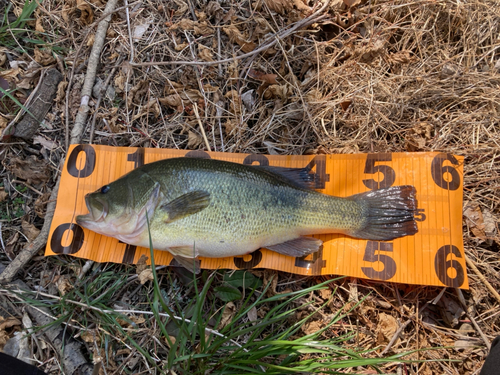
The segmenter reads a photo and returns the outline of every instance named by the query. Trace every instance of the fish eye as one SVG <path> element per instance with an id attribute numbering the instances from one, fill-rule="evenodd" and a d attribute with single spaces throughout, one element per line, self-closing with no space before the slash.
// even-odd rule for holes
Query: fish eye
<path id="1" fill-rule="evenodd" d="M 110 189 L 110 186 L 108 185 L 103 186 L 100 190 L 100 191 L 102 194 L 106 194 Z"/>

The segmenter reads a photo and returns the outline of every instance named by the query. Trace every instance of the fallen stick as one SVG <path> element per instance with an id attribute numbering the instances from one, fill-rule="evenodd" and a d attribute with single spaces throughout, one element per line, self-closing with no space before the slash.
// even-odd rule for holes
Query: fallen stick
<path id="1" fill-rule="evenodd" d="M 474 272 L 489 290 L 497 300 L 499 303 L 500 301 L 500 295 L 489 282 L 484 276 L 481 272 L 476 266 L 475 264 L 469 257 L 465 256 L 466 262 L 467 264 Z"/>
<path id="2" fill-rule="evenodd" d="M 80 143 L 86 123 L 88 113 L 90 109 L 89 105 L 90 98 L 95 80 L 97 68 L 99 62 L 99 58 L 104 44 L 105 38 L 112 12 L 116 6 L 118 0 L 110 0 L 106 5 L 104 12 L 110 14 L 100 22 L 97 28 L 94 42 L 89 59 L 87 71 L 81 94 L 81 100 L 80 105 L 71 134 L 70 144 L 76 144 Z"/>

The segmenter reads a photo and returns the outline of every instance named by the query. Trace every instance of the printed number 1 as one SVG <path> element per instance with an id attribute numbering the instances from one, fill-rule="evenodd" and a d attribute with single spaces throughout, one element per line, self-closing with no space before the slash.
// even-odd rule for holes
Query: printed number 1
<path id="1" fill-rule="evenodd" d="M 145 149 L 143 148 L 138 148 L 135 152 L 127 155 L 127 161 L 134 162 L 134 169 L 144 165 L 144 161 Z M 134 245 L 126 244 L 125 252 L 122 259 L 122 263 L 127 264 L 131 264 L 133 262 L 137 248 L 138 247 Z"/>

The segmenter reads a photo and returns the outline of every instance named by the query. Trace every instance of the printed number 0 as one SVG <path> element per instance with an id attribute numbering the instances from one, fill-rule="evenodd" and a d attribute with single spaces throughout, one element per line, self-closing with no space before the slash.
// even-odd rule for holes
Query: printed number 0
<path id="1" fill-rule="evenodd" d="M 363 180 L 363 184 L 370 189 L 374 190 L 389 187 L 393 185 L 396 177 L 394 169 L 389 166 L 385 165 L 375 165 L 376 162 L 381 161 L 392 161 L 392 153 L 379 153 L 377 154 L 368 154 L 367 157 L 364 172 L 366 174 L 374 174 L 378 172 L 383 174 L 384 178 L 379 182 L 373 179 L 367 179 Z"/>
<path id="2" fill-rule="evenodd" d="M 458 189 L 460 186 L 460 176 L 457 170 L 453 167 L 459 165 L 459 161 L 451 154 L 441 153 L 435 156 L 431 164 L 431 174 L 434 181 L 438 186 L 444 189 L 453 191 Z M 454 166 L 444 166 L 443 165 L 445 161 L 449 161 L 452 165 Z M 445 180 L 444 176 L 446 172 L 451 178 L 451 180 Z"/>
<path id="3" fill-rule="evenodd" d="M 368 277 L 372 279 L 387 280 L 391 279 L 396 273 L 397 266 L 395 262 L 392 258 L 387 255 L 383 254 L 375 254 L 376 251 L 383 252 L 393 252 L 393 243 L 382 242 L 368 241 L 363 259 L 365 261 L 373 263 L 378 261 L 384 265 L 384 269 L 380 271 L 376 271 L 373 267 L 362 267 L 361 269 L 364 274 Z"/>
<path id="4" fill-rule="evenodd" d="M 93 147 L 89 145 L 77 145 L 73 150 L 70 155 L 68 159 L 67 168 L 69 174 L 74 177 L 79 178 L 84 178 L 90 176 L 93 172 L 95 167 L 96 159 L 96 155 L 95 151 Z M 76 162 L 81 151 L 85 153 L 85 163 L 82 169 L 78 169 Z"/>
<path id="5" fill-rule="evenodd" d="M 451 253 L 458 258 L 463 258 L 459 250 L 456 246 L 450 245 L 443 245 L 437 252 L 435 258 L 435 271 L 440 281 L 446 286 L 458 288 L 464 283 L 465 279 L 465 275 L 464 270 L 460 262 L 455 259 L 447 259 Z M 448 271 L 451 268 L 455 270 L 455 276 L 450 278 Z"/>
<path id="6" fill-rule="evenodd" d="M 65 223 L 58 226 L 53 233 L 50 244 L 52 251 L 57 254 L 74 254 L 80 250 L 83 244 L 84 240 L 84 231 L 79 225 L 71 223 Z M 71 243 L 66 246 L 62 246 L 63 238 L 71 235 L 67 232 L 68 230 L 72 232 Z"/>

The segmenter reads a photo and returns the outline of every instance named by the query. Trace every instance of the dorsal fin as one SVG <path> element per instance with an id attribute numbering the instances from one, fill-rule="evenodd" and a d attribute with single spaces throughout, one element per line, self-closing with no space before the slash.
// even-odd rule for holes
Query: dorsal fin
<path id="1" fill-rule="evenodd" d="M 254 166 L 254 167 L 272 174 L 279 178 L 283 181 L 291 184 L 298 187 L 308 189 L 314 189 L 319 187 L 320 185 L 316 175 L 312 173 L 309 167 L 301 168 L 290 168 L 271 166 Z"/>

